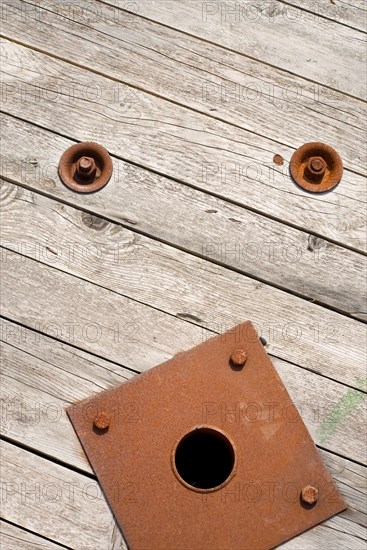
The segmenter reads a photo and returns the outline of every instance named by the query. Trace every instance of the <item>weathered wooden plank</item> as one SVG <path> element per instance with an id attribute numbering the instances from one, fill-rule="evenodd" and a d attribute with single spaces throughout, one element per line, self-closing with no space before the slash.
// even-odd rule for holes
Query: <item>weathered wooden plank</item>
<path id="1" fill-rule="evenodd" d="M 364 34 L 360 32 L 282 2 L 259 2 L 255 0 L 243 2 L 222 2 L 218 1 L 198 2 L 194 0 L 188 0 L 183 3 L 178 0 L 146 0 L 130 7 L 131 11 L 136 12 L 143 16 L 209 41 L 283 69 L 292 73 L 360 98 L 366 98 L 365 47 Z M 129 10 L 124 0 L 109 0 L 110 4 Z"/>
<path id="2" fill-rule="evenodd" d="M 87 263 L 98 286 L 55 269 L 59 262 L 58 255 L 46 246 L 47 258 L 40 258 L 36 250 L 30 252 L 37 260 L 3 249 L 1 261 L 3 272 L 3 315 L 47 333 L 49 323 L 60 332 L 59 338 L 66 342 L 71 337 L 67 328 L 69 323 L 76 323 L 75 342 L 84 349 L 118 362 L 124 349 L 124 363 L 127 367 L 140 370 L 158 363 L 182 349 L 187 349 L 207 336 L 207 328 L 220 333 L 246 319 L 251 319 L 262 335 L 269 338 L 269 351 L 276 356 L 359 389 L 364 388 L 365 366 L 364 343 L 366 335 L 365 326 L 359 322 L 247 278 L 189 255 L 180 261 L 181 252 L 170 249 L 172 256 L 168 263 L 162 258 L 164 269 L 157 270 L 144 255 L 144 246 L 140 244 L 140 236 L 135 234 L 132 240 L 126 241 L 117 262 L 122 263 L 121 280 L 117 277 L 114 292 L 100 287 L 110 287 L 114 268 L 114 257 L 108 250 L 104 252 L 109 258 L 107 272 L 96 261 L 93 252 Z M 58 266 L 76 274 L 77 263 L 72 260 Z M 132 275 L 135 254 L 141 254 L 137 277 Z M 111 235 L 109 246 L 118 241 L 119 235 Z M 89 250 L 75 250 L 75 254 L 89 255 Z M 159 311 L 141 303 L 144 295 L 147 302 Z M 156 243 L 158 251 L 165 246 L 161 243 Z M 96 327 L 89 327 L 95 321 Z M 13 276 L 15 269 L 18 277 Z M 129 336 L 133 343 L 128 343 Z"/>
<path id="3" fill-rule="evenodd" d="M 280 0 L 283 2 L 312 12 L 317 16 L 325 17 L 326 18 L 359 30 L 366 33 L 367 27 L 367 13 L 365 0 L 319 0 L 315 1 L 305 0 Z"/>
<path id="4" fill-rule="evenodd" d="M 305 541 L 300 537 L 292 540 L 278 547 L 287 550 L 307 550 L 320 550 L 320 548 L 331 548 L 334 550 L 365 550 L 366 545 L 365 540 L 354 536 L 339 530 L 331 530 L 327 522 L 315 527 L 307 533 L 307 546 L 305 546 Z"/>
<path id="5" fill-rule="evenodd" d="M 96 481 L 18 448 L 8 443 L 1 442 L 3 463 L 6 467 L 2 490 L 6 495 L 3 511 L 4 518 L 13 521 L 26 528 L 34 530 L 63 544 L 70 545 L 76 550 L 95 549 L 96 539 L 107 550 L 119 550 L 126 547 L 117 528 L 113 526 L 113 519 Z M 332 519 L 291 541 L 289 548 L 301 548 L 293 544 L 302 544 L 302 549 L 315 548 L 316 541 L 321 544 L 326 540 L 348 542 L 353 549 L 361 548 L 359 535 L 351 535 L 348 531 L 356 531 L 360 534 L 359 524 L 355 523 L 350 519 L 345 518 L 345 511 L 339 517 L 344 523 L 345 534 L 335 527 Z M 327 535 L 321 527 L 327 527 L 334 536 Z M 131 498 L 131 489 L 125 492 L 127 498 Z M 120 493 L 124 489 L 123 482 L 119 486 Z M 354 502 L 349 500 L 350 507 L 354 506 Z M 139 497 L 139 493 L 135 491 L 135 498 Z M 354 463 L 350 463 L 352 469 Z"/>
<path id="6" fill-rule="evenodd" d="M 1 546 L 2 550 L 60 550 L 65 547 L 48 540 L 42 538 L 30 532 L 8 523 L 1 521 L 0 524 L 0 530 Z"/>
<path id="7" fill-rule="evenodd" d="M 12 9 L 6 22 L 6 35 L 33 47 L 92 69 L 120 81 L 204 113 L 275 140 L 274 151 L 280 142 L 294 148 L 304 142 L 319 140 L 329 143 L 339 150 L 347 167 L 355 171 L 365 173 L 366 153 L 364 143 L 366 108 L 364 103 L 322 86 L 209 43 L 93 0 L 84 7 L 69 2 L 62 4 L 46 0 L 47 11 L 39 3 L 33 6 L 17 1 L 12 3 Z M 116 90 L 123 102 L 129 97 L 139 101 L 139 90 L 125 91 L 123 86 Z M 88 36 L 86 40 L 85 29 L 88 20 Z"/>
<path id="8" fill-rule="evenodd" d="M 279 172 L 272 160 L 274 152 L 280 152 L 288 162 L 293 151 L 285 146 L 274 147 L 274 143 L 266 139 L 142 92 L 138 101 L 114 104 L 117 82 L 93 74 L 93 84 L 101 95 L 99 99 L 87 97 L 86 90 L 90 92 L 91 73 L 8 41 L 3 41 L 3 54 L 4 86 L 8 92 L 3 107 L 7 112 L 77 140 L 93 139 L 102 143 L 114 154 L 185 183 L 220 196 L 283 221 L 354 248 L 365 248 L 365 192 L 364 177 L 345 171 L 341 185 L 329 195 L 315 196 L 296 188 L 286 173 L 287 165 L 283 165 L 284 173 Z M 70 92 L 70 86 L 80 89 L 78 93 Z M 57 96 L 50 100 L 50 93 Z"/>
<path id="9" fill-rule="evenodd" d="M 83 452 L 73 429 L 65 413 L 65 407 L 101 391 L 116 385 L 133 376 L 133 372 L 76 348 L 12 323 L 2 320 L 2 338 L 4 342 L 1 375 L 1 433 L 13 440 L 90 474 L 92 470 Z"/>
<path id="10" fill-rule="evenodd" d="M 174 201 L 167 197 L 159 203 L 163 220 L 164 213 L 163 208 L 172 204 L 170 211 L 172 216 L 179 221 L 182 211 L 186 213 L 183 221 L 173 225 L 168 222 L 163 234 L 153 228 L 153 235 L 165 240 L 171 230 L 177 232 L 177 239 L 171 239 L 173 244 L 207 257 L 206 251 L 214 251 L 209 257 L 242 271 L 321 303 L 325 303 L 358 318 L 365 318 L 363 311 L 366 301 L 365 277 L 366 257 L 324 241 L 309 236 L 296 230 L 246 211 L 244 219 L 238 207 L 232 207 L 226 212 L 227 202 L 222 205 L 217 198 L 214 204 L 202 204 L 200 192 L 193 191 L 190 195 L 176 196 Z M 3 210 L 3 226 L 2 239 L 3 245 L 27 253 L 27 249 L 40 253 L 46 246 L 57 251 L 61 247 L 60 254 L 65 257 L 67 245 L 89 250 L 98 235 L 98 246 L 109 251 L 112 260 L 117 258 L 123 243 L 134 242 L 135 233 L 102 219 L 93 221 L 92 216 L 64 205 L 61 214 L 54 200 L 2 181 L 2 193 L 13 198 L 11 202 L 5 199 L 6 206 Z M 144 258 L 152 256 L 151 263 L 155 263 L 156 244 L 151 239 L 139 236 L 139 247 L 144 247 Z M 151 212 L 143 213 L 136 196 L 137 215 L 143 220 L 149 219 L 151 224 L 158 212 L 153 203 L 148 203 Z M 219 226 L 217 216 L 202 216 L 203 208 L 207 209 L 215 206 L 226 216 Z M 103 254 L 99 259 L 101 264 L 99 274 L 110 268 L 110 260 Z M 158 257 L 166 250 L 167 259 L 173 254 L 185 260 L 186 255 L 171 251 L 168 246 L 162 246 Z M 111 188 L 105 195 L 107 202 L 118 206 L 115 194 Z M 117 278 L 120 282 L 119 262 L 114 261 Z M 83 277 L 90 278 L 90 265 L 85 272 L 81 266 Z M 134 215 L 135 225 L 142 231 L 142 223 Z M 84 263 L 83 255 L 75 260 Z M 65 238 L 66 234 L 72 237 L 68 243 Z M 242 238 L 246 226 L 246 241 Z M 233 209 L 238 216 L 231 218 Z M 279 242 L 282 252 L 276 250 Z M 120 185 L 116 181 L 116 186 L 122 192 Z M 162 228 L 162 224 L 156 224 L 156 228 Z M 45 225 L 49 225 L 50 230 L 46 231 Z M 111 234 L 116 236 L 111 242 Z M 293 260 L 285 263 L 285 258 Z M 253 255 L 244 254 L 245 250 Z"/>
<path id="11" fill-rule="evenodd" d="M 0 444 L 3 467 L 3 481 L 1 486 L 2 498 L 2 514 L 4 519 L 77 550 L 96 550 L 96 540 L 100 549 L 113 550 L 126 550 L 126 546 L 116 526 L 108 506 L 96 481 L 3 441 Z"/>
<path id="12" fill-rule="evenodd" d="M 178 183 L 167 181 L 154 174 L 145 174 L 139 167 L 130 169 L 121 161 L 114 159 L 116 176 L 103 193 L 86 197 L 71 193 L 58 180 L 56 165 L 60 155 L 72 142 L 60 138 L 54 139 L 52 135 L 6 115 L 1 120 L 7 138 L 1 154 L 2 171 L 11 179 L 36 190 L 106 217 L 201 256 L 231 267 L 241 272 L 318 302 L 327 304 L 360 319 L 365 319 L 365 278 L 366 258 L 359 254 L 297 230 L 193 189 L 187 189 Z M 75 211 L 65 208 L 78 221 L 70 223 L 70 228 L 63 227 L 68 220 L 61 219 L 52 201 L 16 188 L 10 183 L 2 183 L 4 205 L 2 238 L 5 245 L 18 249 L 35 240 L 40 243 L 47 238 L 48 245 L 57 250 L 66 235 L 74 235 L 70 242 L 77 240 L 81 248 L 98 238 L 103 247 L 102 239 L 109 239 L 112 231 L 125 243 L 133 238 L 132 233 L 100 219 L 99 232 L 85 213 L 82 225 Z M 139 238 L 145 254 L 153 253 L 156 245 L 149 239 Z M 40 157 L 44 140 L 50 143 L 45 156 Z M 73 234 L 75 223 L 81 227 L 78 236 Z M 23 145 L 17 148 L 10 147 L 14 139 Z M 43 226 L 50 222 L 52 229 L 48 234 Z M 29 143 L 29 131 L 33 136 L 31 147 Z M 111 228 L 108 233 L 102 231 L 104 226 Z M 115 241 L 115 254 L 119 246 Z M 23 236 L 19 243 L 19 232 Z M 26 209 L 21 214 L 18 209 Z"/>
<path id="13" fill-rule="evenodd" d="M 325 546 L 325 543 L 327 543 L 333 548 L 338 548 L 345 547 L 356 548 L 363 547 L 362 537 L 364 537 L 364 533 L 361 527 L 361 519 L 362 513 L 358 510 L 353 509 L 348 511 L 348 514 L 353 514 L 353 519 L 351 520 L 349 515 L 347 516 L 341 516 L 333 519 L 330 524 L 331 526 L 330 528 L 327 524 L 319 527 L 324 529 L 324 532 L 317 533 L 313 530 L 306 534 L 301 538 L 297 539 L 289 544 L 299 544 L 299 546 L 294 546 L 294 548 L 313 548 L 320 547 L 321 544 Z M 336 421 L 340 416 L 340 411 L 345 412 L 343 408 L 345 404 L 336 409 L 336 411 L 330 410 L 331 416 L 329 414 L 329 421 L 334 429 Z M 39 515 L 42 517 L 42 513 L 50 516 L 47 521 L 47 524 L 51 526 L 52 525 L 55 529 L 55 521 L 53 517 L 51 517 L 55 510 L 50 511 L 48 507 L 44 506 Z M 107 547 L 110 548 L 119 548 L 121 545 L 119 538 L 115 539 L 116 532 L 116 528 L 112 535 L 113 542 L 110 542 Z M 302 373 L 308 376 L 312 376 L 312 379 L 306 380 L 304 381 L 305 385 L 307 381 L 311 384 L 309 385 L 312 386 L 312 381 L 314 381 L 316 388 L 319 384 L 315 381 L 321 377 L 316 377 L 313 374 L 302 371 Z M 90 219 L 90 225 L 89 229 L 102 221 L 98 219 L 91 218 Z M 353 402 L 355 396 L 360 394 L 360 392 L 355 392 L 354 391 L 352 395 L 348 394 L 349 390 L 345 390 L 348 398 L 352 397 L 351 402 Z M 298 368 L 289 365 L 290 369 L 288 374 L 290 378 L 294 377 L 294 368 Z M 74 530 L 77 531 L 79 536 L 79 529 L 85 530 L 86 526 L 85 521 L 82 525 L 78 525 L 78 529 Z M 352 493 L 354 499 L 355 495 L 356 496 L 355 492 L 347 484 L 348 491 Z M 23 390 L 29 399 L 32 394 L 28 394 L 28 386 L 24 385 L 27 390 Z M 358 500 L 358 504 L 360 507 L 360 501 L 362 501 L 362 497 L 359 493 L 357 498 L 355 499 Z M 65 525 L 61 524 L 62 532 L 70 527 L 65 524 Z M 343 402 L 344 395 L 341 392 L 340 397 L 341 403 L 346 403 L 346 401 Z M 333 433 L 327 432 L 329 439 L 333 437 Z M 72 534 L 80 545 L 80 537 L 76 538 L 76 535 Z M 346 443 L 342 449 L 348 450 L 348 445 Z M 87 520 L 93 522 L 94 520 L 94 516 Z M 59 523 L 57 518 L 56 523 L 56 527 L 58 527 Z M 62 330 L 64 330 L 66 323 L 62 325 Z M 116 380 L 120 379 L 119 378 L 116 372 Z M 350 404 L 350 401 L 348 401 L 347 411 Z M 47 380 L 48 384 L 51 384 L 51 380 Z M 354 477 L 357 475 L 354 470 L 353 472 Z M 329 530 L 325 533 L 325 526 Z M 65 520 L 62 516 L 61 523 Z M 82 329 L 82 336 L 86 337 L 85 336 Z M 34 380 L 32 372 L 31 380 Z M 20 384 L 17 386 L 18 390 L 21 386 Z M 29 521 L 33 524 L 33 518 Z M 80 548 L 86 548 L 83 544 Z M 32 162 L 27 163 L 32 166 Z M 95 386 L 95 389 L 98 390 L 98 387 Z M 63 432 L 61 429 L 60 431 L 61 435 Z M 52 479 L 55 479 L 52 473 Z M 28 517 L 30 516 L 30 512 L 28 512 Z M 51 254 L 54 252 L 47 251 Z M 111 307 L 112 302 L 109 302 Z M 359 516 L 357 521 L 356 516 Z M 79 545 L 74 547 L 79 548 Z M 78 349 L 78 353 L 84 353 L 80 352 Z M 72 214 L 70 218 L 73 218 Z M 56 331 L 59 329 L 56 327 Z M 43 403 L 41 399 L 40 403 Z M 348 422 L 350 419 L 348 416 Z M 51 452 L 55 452 L 53 449 Z M 336 465 L 339 465 L 338 461 Z M 342 533 L 338 532 L 342 530 Z M 331 533 L 330 537 L 329 535 L 330 531 Z M 92 240 L 92 245 L 94 244 Z M 302 369 L 297 369 L 300 371 Z M 106 380 L 108 377 L 106 375 Z M 24 376 L 22 382 L 23 384 Z M 65 376 L 65 381 L 67 378 Z M 86 504 L 89 506 L 89 503 Z M 97 244 L 101 244 L 100 242 Z M 70 324 L 69 327 L 70 331 Z M 60 307 L 60 301 L 59 305 Z"/>
<path id="14" fill-rule="evenodd" d="M 327 451 L 321 451 L 325 461 L 333 476 L 336 480 L 348 504 L 349 508 L 344 513 L 342 517 L 350 519 L 357 525 L 366 528 L 367 513 L 366 498 L 367 494 L 366 469 L 364 466 L 342 459 L 338 455 L 333 455 Z M 366 538 L 366 532 L 359 531 L 361 538 Z"/>
<path id="15" fill-rule="evenodd" d="M 47 334 L 118 363 L 122 362 L 134 370 L 144 370 L 172 357 L 172 351 L 179 352 L 202 341 L 206 334 L 202 328 L 85 281 L 14 253 L 7 251 L 2 257 L 3 293 L 3 316 L 13 319 L 40 332 Z"/>
<path id="16" fill-rule="evenodd" d="M 116 385 L 132 377 L 134 373 L 69 346 L 10 322 L 1 320 L 3 366 L 1 372 L 1 430 L 4 435 L 27 446 L 87 472 L 91 471 L 64 410 L 66 406 Z M 297 407 L 315 442 L 331 452 L 336 452 L 354 460 L 364 462 L 366 444 L 364 435 L 366 395 L 273 357 L 277 370 Z"/>

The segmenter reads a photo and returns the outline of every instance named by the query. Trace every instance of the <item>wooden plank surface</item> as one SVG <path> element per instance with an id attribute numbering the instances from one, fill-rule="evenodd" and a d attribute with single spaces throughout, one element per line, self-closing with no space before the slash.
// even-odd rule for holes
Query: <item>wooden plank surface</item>
<path id="1" fill-rule="evenodd" d="M 3 279 L 1 401 L 2 456 L 5 474 L 2 481 L 3 545 L 7 549 L 53 548 L 121 550 L 126 548 L 66 414 L 67 405 L 111 387 L 244 320 L 251 319 L 268 342 L 266 348 L 350 508 L 282 546 L 287 549 L 366 548 L 366 430 L 365 319 L 366 219 L 365 78 L 365 4 L 358 0 L 320 0 L 317 4 L 300 0 L 202 2 L 166 0 L 71 2 L 10 0 L 3 7 L 2 75 L 3 125 L 1 212 L 3 223 L 1 261 Z M 103 143 L 113 156 L 114 177 L 104 190 L 92 196 L 73 195 L 58 179 L 57 166 L 61 153 L 72 143 L 89 139 Z M 317 139 L 331 144 L 342 154 L 345 170 L 340 186 L 325 196 L 310 195 L 295 187 L 288 175 L 290 156 L 301 143 Z M 276 153 L 283 157 L 283 166 L 273 162 Z"/>
<path id="2" fill-rule="evenodd" d="M 13 9 L 6 26 L 6 35 L 27 45 L 88 68 L 134 88 L 129 90 L 123 86 L 116 86 L 115 95 L 123 104 L 140 102 L 140 91 L 145 91 L 204 113 L 209 116 L 272 139 L 275 153 L 281 144 L 296 148 L 304 142 L 319 140 L 330 144 L 339 151 L 347 168 L 359 173 L 365 173 L 366 151 L 363 145 L 365 128 L 366 106 L 362 101 L 351 98 L 339 92 L 244 56 L 135 15 L 95 1 L 89 1 L 86 10 L 72 9 L 70 3 L 63 5 L 46 0 L 47 11 L 41 7 L 42 2 L 24 11 L 24 4 L 20 1 L 12 2 Z M 93 85 L 90 95 L 98 96 L 98 89 Z M 113 104 L 115 112 L 121 110 L 117 100 Z M 88 37 L 83 33 L 88 20 Z M 52 42 L 47 40 L 50 33 L 54 36 Z"/>
<path id="3" fill-rule="evenodd" d="M 209 331 L 224 332 L 245 319 L 251 319 L 263 335 L 266 327 L 270 335 L 269 351 L 276 356 L 328 377 L 347 384 L 356 389 L 365 389 L 365 367 L 364 342 L 366 332 L 363 324 L 307 302 L 297 304 L 298 298 L 253 282 L 217 266 L 198 268 L 196 258 L 188 256 L 185 262 L 169 263 L 170 268 L 177 272 L 172 287 L 166 271 L 163 278 L 158 270 L 154 294 L 150 285 L 147 289 L 151 307 L 140 302 L 143 296 L 144 282 L 143 276 L 138 280 L 129 276 L 132 259 L 125 264 L 126 282 L 130 289 L 135 288 L 138 294 L 133 298 L 108 290 L 110 275 L 96 285 L 56 269 L 52 264 L 55 255 L 51 252 L 50 260 L 32 259 L 7 249 L 1 256 L 4 295 L 8 297 L 3 306 L 3 315 L 27 326 L 46 332 L 56 324 L 60 339 L 66 342 L 71 337 L 66 327 L 71 323 L 76 323 L 75 342 L 79 347 L 118 362 L 122 352 L 121 342 L 126 342 L 123 348 L 126 352 L 125 365 L 133 369 L 142 370 L 159 363 L 183 349 L 187 349 L 207 336 Z M 97 324 L 90 337 L 85 337 L 84 327 L 90 324 L 91 320 Z M 218 304 L 215 288 L 226 288 L 225 295 Z M 150 271 L 153 285 L 153 270 L 144 263 L 143 272 Z M 199 285 L 190 274 L 195 269 L 199 276 Z M 193 301 L 206 310 L 190 307 Z M 91 269 L 100 272 L 93 259 Z M 168 306 L 170 296 L 172 301 L 171 311 Z M 39 314 L 40 308 L 44 312 L 41 320 Z M 18 277 L 12 277 L 16 268 Z M 205 273 L 205 286 L 201 283 Z M 129 246 L 125 252 L 129 257 Z M 42 277 L 42 287 L 38 282 Z"/>
<path id="4" fill-rule="evenodd" d="M 150 94 L 139 92 L 139 101 L 114 104 L 117 82 L 92 73 L 8 41 L 2 41 L 3 82 L 7 92 L 3 108 L 7 112 L 75 140 L 93 140 L 104 144 L 114 155 L 190 185 L 311 232 L 327 238 L 352 248 L 366 250 L 365 221 L 366 190 L 363 177 L 345 169 L 342 183 L 330 194 L 316 196 L 304 192 L 293 184 L 287 172 L 287 165 L 294 150 L 282 145 L 275 146 L 269 140 L 166 101 Z M 273 156 L 275 152 L 281 153 L 286 163 L 281 171 L 274 169 Z M 91 77 L 100 97 L 88 97 Z M 70 82 L 79 92 L 70 91 Z M 128 86 L 123 93 L 132 93 Z"/>
<path id="5" fill-rule="evenodd" d="M 2 513 L 5 519 L 24 528 L 38 533 L 56 542 L 77 550 L 126 550 L 126 546 L 117 527 L 99 486 L 95 480 L 40 457 L 2 440 L 0 444 L 2 460 L 4 467 L 2 489 Z"/>
<path id="6" fill-rule="evenodd" d="M 10 180 L 59 200 L 100 215 L 104 218 L 99 223 L 117 232 L 122 240 L 134 237 L 129 231 L 124 232 L 114 224 L 108 225 L 107 220 L 113 220 L 136 231 L 149 235 L 149 239 L 140 239 L 146 253 L 153 245 L 150 236 L 182 249 L 189 251 L 286 290 L 290 290 L 315 302 L 325 303 L 356 318 L 365 319 L 366 290 L 364 273 L 366 265 L 366 257 L 331 243 L 324 239 L 305 233 L 232 204 L 148 172 L 138 167 L 132 167 L 118 159 L 114 159 L 115 176 L 100 194 L 85 197 L 72 193 L 58 181 L 57 166 L 60 156 L 73 142 L 60 137 L 56 138 L 50 133 L 8 116 L 1 116 L 1 123 L 6 135 L 0 156 L 3 175 Z M 4 231 L 1 239 L 11 247 L 19 240 L 19 223 L 27 224 L 23 215 L 16 212 L 17 208 L 27 208 L 30 216 L 42 221 L 45 209 L 48 216 L 57 215 L 56 225 L 61 232 L 53 237 L 53 246 L 57 248 L 65 238 L 65 229 L 61 226 L 57 214 L 48 207 L 53 203 L 34 195 L 28 195 L 5 183 L 2 192 L 9 197 L 4 205 Z M 84 223 L 80 237 L 93 242 L 97 235 L 107 238 L 108 234 Z M 21 231 L 26 240 L 40 238 L 35 235 L 27 236 L 33 223 Z M 50 144 L 45 152 L 41 146 L 46 139 Z M 19 139 L 19 146 L 15 149 L 10 144 Z M 44 229 L 40 228 L 41 240 L 45 238 Z M 31 145 L 26 137 L 32 132 Z M 116 241 L 115 252 L 119 249 Z"/>
<path id="7" fill-rule="evenodd" d="M 2 550 L 60 550 L 65 547 L 48 540 L 42 538 L 30 532 L 8 523 L 1 521 L 0 524 L 0 537 Z"/>
<path id="8" fill-rule="evenodd" d="M 305 0 L 281 0 L 283 3 L 292 5 L 311 12 L 318 16 L 333 20 L 339 23 L 364 32 L 367 32 L 367 12 L 365 0 L 319 0 L 315 1 Z"/>
<path id="9" fill-rule="evenodd" d="M 365 35 L 361 32 L 279 1 L 267 2 L 250 1 L 246 2 L 199 2 L 188 0 L 183 3 L 178 0 L 146 0 L 137 7 L 139 15 L 220 45 L 271 65 L 359 98 L 366 98 L 365 41 Z M 108 3 L 120 7 L 126 6 L 124 0 L 109 0 Z M 131 11 L 136 12 L 136 4 L 132 4 Z"/>

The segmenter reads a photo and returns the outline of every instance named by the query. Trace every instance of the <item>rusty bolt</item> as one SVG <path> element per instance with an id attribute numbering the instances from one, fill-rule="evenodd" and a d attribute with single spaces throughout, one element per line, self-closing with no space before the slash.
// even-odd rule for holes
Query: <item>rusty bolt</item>
<path id="1" fill-rule="evenodd" d="M 313 157 L 315 158 L 312 158 L 310 163 L 311 167 L 312 170 L 318 173 L 323 172 L 325 171 L 326 165 L 326 164 L 322 158 L 318 157 Z"/>
<path id="2" fill-rule="evenodd" d="M 302 501 L 310 505 L 314 504 L 318 499 L 318 490 L 314 487 L 309 485 L 303 488 L 301 494 Z"/>
<path id="3" fill-rule="evenodd" d="M 247 355 L 244 349 L 239 349 L 235 351 L 231 355 L 230 359 L 232 364 L 237 367 L 242 367 L 245 363 L 247 359 Z"/>
<path id="4" fill-rule="evenodd" d="M 323 193 L 331 190 L 340 182 L 343 172 L 343 167 L 342 160 L 337 152 L 330 146 L 320 142 L 312 142 L 305 144 L 296 150 L 292 156 L 290 164 L 290 172 L 294 182 L 304 190 L 315 193 Z"/>
<path id="5" fill-rule="evenodd" d="M 81 193 L 90 193 L 95 192 L 101 189 L 107 184 L 111 177 L 113 169 L 112 160 L 109 154 L 105 148 L 98 144 L 93 142 L 81 142 L 70 147 L 64 152 L 59 162 L 58 171 L 61 180 L 66 186 L 74 191 Z"/>
<path id="6" fill-rule="evenodd" d="M 90 157 L 83 156 L 77 161 L 76 166 L 76 175 L 82 180 L 89 181 L 95 177 L 96 173 L 96 165 L 94 159 Z"/>
<path id="7" fill-rule="evenodd" d="M 325 173 L 327 167 L 326 163 L 323 158 L 319 157 L 311 157 L 305 167 L 304 173 L 304 177 L 309 181 L 315 183 L 321 183 Z"/>
<path id="8" fill-rule="evenodd" d="M 107 431 L 109 427 L 110 423 L 110 416 L 106 413 L 104 411 L 100 411 L 102 412 L 97 413 L 93 420 L 93 426 L 99 431 Z"/>

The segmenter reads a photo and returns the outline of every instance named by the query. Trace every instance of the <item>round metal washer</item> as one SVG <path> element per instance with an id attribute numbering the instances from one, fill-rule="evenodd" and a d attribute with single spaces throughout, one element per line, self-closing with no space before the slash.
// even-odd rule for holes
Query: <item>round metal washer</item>
<path id="1" fill-rule="evenodd" d="M 62 156 L 59 163 L 58 170 L 59 176 L 62 182 L 69 188 L 76 192 L 83 193 L 92 193 L 97 191 L 104 187 L 111 178 L 113 167 L 111 158 L 107 150 L 102 146 L 93 142 L 82 142 L 72 146 L 65 151 Z M 83 156 L 94 160 L 95 166 L 95 174 L 89 179 L 84 180 L 78 177 L 77 168 L 77 164 Z"/>
<path id="2" fill-rule="evenodd" d="M 321 142 L 312 142 L 305 144 L 296 150 L 291 159 L 290 166 L 290 172 L 293 179 L 300 187 L 310 192 L 316 193 L 320 193 L 328 191 L 332 189 L 340 182 L 343 172 L 343 167 L 342 160 L 338 153 L 331 147 Z M 325 170 L 318 183 L 307 177 L 307 164 L 315 157 L 323 159 L 326 165 Z"/>

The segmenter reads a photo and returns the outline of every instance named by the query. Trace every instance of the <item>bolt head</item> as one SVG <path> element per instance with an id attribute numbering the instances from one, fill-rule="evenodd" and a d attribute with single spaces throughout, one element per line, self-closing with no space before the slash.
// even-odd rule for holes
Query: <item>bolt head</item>
<path id="1" fill-rule="evenodd" d="M 314 487 L 309 485 L 303 488 L 301 494 L 302 501 L 310 505 L 314 504 L 318 499 L 318 490 Z"/>
<path id="2" fill-rule="evenodd" d="M 247 354 L 245 350 L 243 349 L 236 349 L 232 354 L 230 358 L 232 364 L 237 367 L 242 367 L 245 363 L 247 359 Z"/>
<path id="3" fill-rule="evenodd" d="M 75 168 L 75 173 L 78 178 L 85 180 L 89 180 L 95 177 L 97 168 L 94 159 L 91 157 L 82 156 L 76 163 Z"/>
<path id="4" fill-rule="evenodd" d="M 325 172 L 327 166 L 326 163 L 322 157 L 311 157 L 308 161 L 305 167 L 304 172 L 304 177 L 309 181 L 316 184 L 321 182 L 324 176 Z"/>
<path id="5" fill-rule="evenodd" d="M 85 172 L 89 172 L 92 167 L 94 162 L 92 158 L 88 157 L 81 157 L 81 159 L 79 161 L 79 167 L 81 171 Z"/>
<path id="6" fill-rule="evenodd" d="M 311 159 L 311 166 L 312 170 L 316 172 L 320 172 L 324 170 L 325 168 L 325 162 L 320 158 L 316 157 Z"/>
<path id="7" fill-rule="evenodd" d="M 93 427 L 99 431 L 107 431 L 109 427 L 110 423 L 110 416 L 106 413 L 104 411 L 100 411 L 102 412 L 97 413 L 93 420 Z"/>

